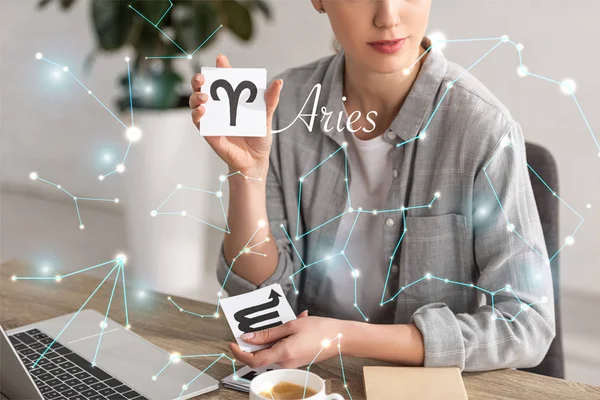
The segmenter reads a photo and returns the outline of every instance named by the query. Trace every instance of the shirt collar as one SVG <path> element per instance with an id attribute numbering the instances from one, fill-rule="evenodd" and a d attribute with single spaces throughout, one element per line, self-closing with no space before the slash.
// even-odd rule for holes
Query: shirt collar
<path id="1" fill-rule="evenodd" d="M 394 144 L 399 143 L 399 139 L 407 141 L 415 138 L 424 124 L 425 118 L 433 113 L 434 101 L 447 71 L 448 62 L 440 50 L 430 49 L 425 59 L 417 77 L 397 115 L 386 133 L 393 132 L 396 136 L 384 134 L 384 139 Z M 327 119 L 321 117 L 320 121 L 321 131 L 326 135 L 341 143 L 344 139 L 343 132 L 338 132 L 336 127 L 338 114 L 343 111 L 342 101 L 345 59 L 342 49 L 333 59 L 324 81 L 331 83 L 325 106 L 328 112 L 332 112 L 329 121 L 329 128 L 334 127 L 328 133 L 325 129 Z M 422 46 L 427 50 L 432 46 L 429 38 L 423 37 Z"/>

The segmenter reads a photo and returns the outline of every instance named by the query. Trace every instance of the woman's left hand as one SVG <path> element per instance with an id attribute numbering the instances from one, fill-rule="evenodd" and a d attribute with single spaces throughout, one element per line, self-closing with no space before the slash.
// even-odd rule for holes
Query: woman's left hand
<path id="1" fill-rule="evenodd" d="M 303 311 L 298 318 L 276 327 L 242 335 L 242 339 L 249 344 L 268 344 L 276 342 L 272 347 L 251 353 L 242 351 L 236 343 L 230 343 L 230 348 L 236 359 L 252 368 L 258 368 L 272 364 L 276 364 L 283 368 L 295 368 L 310 364 L 323 346 L 323 341 L 336 339 L 338 334 L 343 334 L 342 327 L 344 321 L 328 318 L 308 316 L 307 311 Z M 317 361 L 322 361 L 338 354 L 337 341 L 322 349 Z"/>

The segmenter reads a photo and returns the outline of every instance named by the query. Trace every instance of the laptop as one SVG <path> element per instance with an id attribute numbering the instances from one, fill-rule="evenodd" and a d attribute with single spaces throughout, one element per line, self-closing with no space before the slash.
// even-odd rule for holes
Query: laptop
<path id="1" fill-rule="evenodd" d="M 82 310 L 52 345 L 54 340 L 75 314 L 66 315 L 3 332 L 1 326 L 0 371 L 0 393 L 11 400 L 23 399 L 32 400 L 42 399 L 149 400 L 186 399 L 218 389 L 218 381 L 181 360 L 170 363 L 168 367 L 162 370 L 171 360 L 171 354 L 153 345 L 131 331 L 108 318 L 94 366 L 91 362 L 96 352 L 104 315 L 94 310 Z M 40 356 L 49 345 L 50 348 L 40 360 Z M 188 389 L 183 391 L 184 384 Z M 158 374 L 157 380 L 152 378 Z"/>

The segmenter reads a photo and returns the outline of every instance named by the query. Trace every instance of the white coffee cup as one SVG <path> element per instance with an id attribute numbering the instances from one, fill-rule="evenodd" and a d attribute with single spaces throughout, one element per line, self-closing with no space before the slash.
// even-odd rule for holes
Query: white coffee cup
<path id="1" fill-rule="evenodd" d="M 259 375 L 252 380 L 250 387 L 250 391 L 249 400 L 272 400 L 272 396 L 266 397 L 260 394 L 270 389 L 277 384 L 281 382 L 289 382 L 304 387 L 311 388 L 318 393 L 309 397 L 305 397 L 305 400 L 344 400 L 344 398 L 338 393 L 326 395 L 325 390 L 325 382 L 318 375 L 304 370 L 294 369 L 280 369 L 265 372 Z"/>

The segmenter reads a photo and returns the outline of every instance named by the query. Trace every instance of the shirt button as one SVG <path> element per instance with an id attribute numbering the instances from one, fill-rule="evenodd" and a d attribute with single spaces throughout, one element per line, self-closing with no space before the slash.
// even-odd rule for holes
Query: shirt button
<path id="1" fill-rule="evenodd" d="M 398 177 L 399 173 L 397 169 L 393 169 L 393 178 L 397 178 Z"/>
<path id="2" fill-rule="evenodd" d="M 385 221 L 385 225 L 388 227 L 393 227 L 394 225 L 394 220 L 391 218 L 387 218 Z"/>
<path id="3" fill-rule="evenodd" d="M 399 270 L 399 269 L 398 265 L 394 264 L 393 263 L 391 270 L 392 273 L 397 274 Z"/>
<path id="4" fill-rule="evenodd" d="M 395 139 L 396 138 L 396 134 L 392 131 L 389 131 L 387 134 L 388 138 L 391 140 Z"/>

